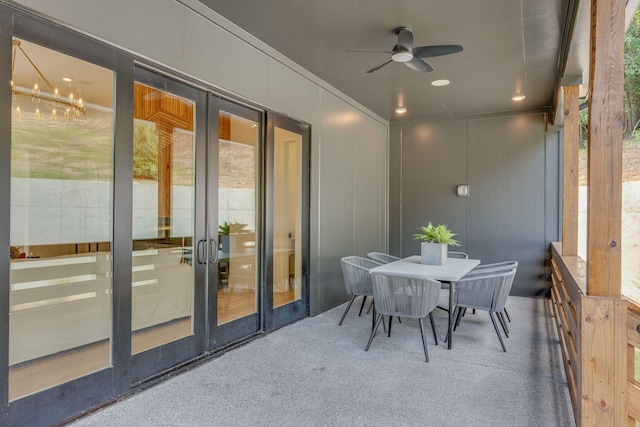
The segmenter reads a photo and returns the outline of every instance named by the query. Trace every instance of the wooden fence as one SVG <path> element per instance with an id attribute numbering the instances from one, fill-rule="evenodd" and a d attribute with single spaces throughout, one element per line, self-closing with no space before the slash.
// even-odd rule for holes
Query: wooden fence
<path id="1" fill-rule="evenodd" d="M 563 355 L 564 365 L 577 426 L 633 426 L 640 421 L 640 384 L 635 377 L 635 356 L 640 346 L 640 309 L 625 299 L 590 296 L 586 294 L 586 263 L 578 257 L 562 257 L 561 244 L 555 243 L 551 245 L 552 281 L 552 301 Z"/>

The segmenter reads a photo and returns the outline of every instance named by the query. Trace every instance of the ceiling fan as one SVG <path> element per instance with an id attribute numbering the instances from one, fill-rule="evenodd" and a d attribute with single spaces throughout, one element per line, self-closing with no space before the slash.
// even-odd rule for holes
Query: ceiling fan
<path id="1" fill-rule="evenodd" d="M 414 70 L 425 73 L 433 71 L 433 67 L 423 59 L 433 57 L 451 54 L 463 51 L 462 45 L 437 45 L 413 47 L 413 33 L 411 27 L 398 27 L 392 31 L 398 36 L 397 42 L 392 51 L 372 51 L 348 50 L 351 52 L 367 52 L 388 53 L 392 55 L 383 62 L 366 71 L 368 73 L 373 73 L 391 62 L 399 62 Z"/>

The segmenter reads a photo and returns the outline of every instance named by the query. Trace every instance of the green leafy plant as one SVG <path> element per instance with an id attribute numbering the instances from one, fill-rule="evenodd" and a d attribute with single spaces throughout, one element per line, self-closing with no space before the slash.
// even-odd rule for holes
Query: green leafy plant
<path id="1" fill-rule="evenodd" d="M 223 225 L 219 225 L 219 235 L 240 234 L 247 233 L 252 232 L 246 228 L 249 224 L 235 222 L 231 222 L 225 221 Z"/>
<path id="2" fill-rule="evenodd" d="M 150 179 L 158 179 L 158 144 L 159 138 L 154 125 L 143 123 L 136 123 L 134 127 L 134 142 L 133 173 L 135 178 Z"/>
<path id="3" fill-rule="evenodd" d="M 456 234 L 451 232 L 447 227 L 447 225 L 442 225 L 434 226 L 430 221 L 427 226 L 418 227 L 420 233 L 413 234 L 414 240 L 422 240 L 431 243 L 435 243 L 446 244 L 454 246 L 459 246 L 460 242 L 452 238 L 458 234 Z"/>

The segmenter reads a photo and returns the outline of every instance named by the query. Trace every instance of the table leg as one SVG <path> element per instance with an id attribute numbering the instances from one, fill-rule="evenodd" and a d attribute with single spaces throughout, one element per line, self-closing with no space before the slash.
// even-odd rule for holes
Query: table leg
<path id="1" fill-rule="evenodd" d="M 452 343 L 453 321 L 454 321 L 453 316 L 454 309 L 453 304 L 455 289 L 455 282 L 450 282 L 449 287 L 450 294 L 449 297 L 449 305 L 448 310 L 449 308 L 448 319 L 448 341 L 447 343 L 448 349 L 452 349 Z"/>
<path id="2" fill-rule="evenodd" d="M 375 304 L 373 304 L 372 317 L 372 331 L 374 330 L 376 321 L 377 313 L 376 314 Z"/>

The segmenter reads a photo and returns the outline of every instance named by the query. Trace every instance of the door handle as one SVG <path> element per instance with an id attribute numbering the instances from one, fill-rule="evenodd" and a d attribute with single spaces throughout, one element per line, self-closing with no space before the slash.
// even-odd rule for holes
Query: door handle
<path id="1" fill-rule="evenodd" d="M 209 239 L 209 263 L 213 264 L 214 263 L 218 261 L 218 245 L 216 240 L 214 239 Z M 212 258 L 213 254 L 215 254 L 215 258 Z"/>
<path id="2" fill-rule="evenodd" d="M 201 260 L 206 257 L 203 257 L 204 251 L 206 248 L 204 244 L 206 239 L 202 239 L 198 241 L 197 246 L 196 254 L 197 262 L 200 264 L 204 264 L 206 263 Z"/>

